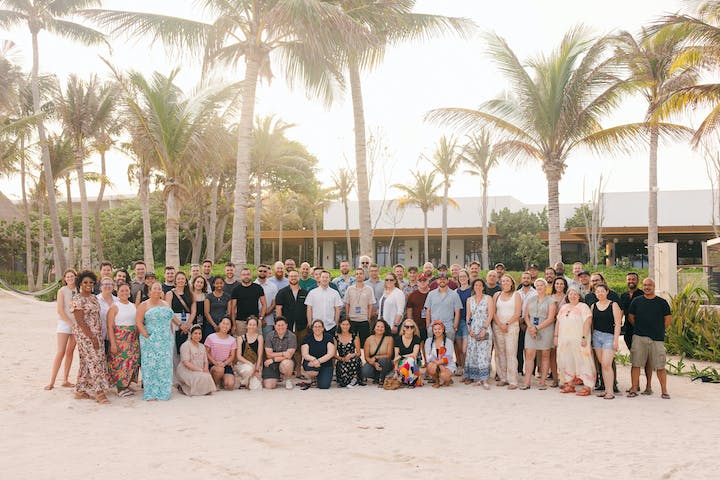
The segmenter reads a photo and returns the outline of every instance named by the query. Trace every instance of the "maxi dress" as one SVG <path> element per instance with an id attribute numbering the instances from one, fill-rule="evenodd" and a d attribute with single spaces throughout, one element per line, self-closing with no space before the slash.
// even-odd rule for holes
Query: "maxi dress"
<path id="1" fill-rule="evenodd" d="M 485 340 L 478 340 L 472 337 L 468 337 L 468 344 L 464 371 L 464 375 L 468 378 L 479 381 L 485 381 L 489 379 L 491 368 L 492 340 L 493 336 L 492 325 L 489 325 L 486 332 Z M 470 333 L 477 335 L 488 320 L 488 300 L 491 298 L 487 295 L 483 295 L 482 301 L 476 302 L 474 295 L 468 299 L 467 308 L 469 308 L 471 313 L 471 322 L 469 328 Z"/>
<path id="2" fill-rule="evenodd" d="M 170 326 L 174 311 L 166 306 L 156 306 L 147 310 L 144 317 L 144 322 L 149 338 L 140 335 L 141 363 L 143 387 L 144 391 L 143 400 L 168 400 L 171 395 L 173 383 L 173 344 L 174 338 Z"/>
<path id="3" fill-rule="evenodd" d="M 596 379 L 596 373 L 590 338 L 586 338 L 586 346 L 582 348 L 581 343 L 583 335 L 583 322 L 592 315 L 589 307 L 582 302 L 574 306 L 570 303 L 566 303 L 560 309 L 557 316 L 556 327 L 558 335 L 557 358 L 557 365 L 561 383 L 567 383 L 576 378 L 580 378 L 585 386 L 592 388 Z"/>
<path id="4" fill-rule="evenodd" d="M 79 355 L 79 367 L 76 385 L 76 392 L 83 393 L 93 397 L 104 392 L 109 387 L 107 371 L 107 364 L 105 356 L 100 316 L 100 306 L 98 300 L 94 295 L 84 296 L 78 293 L 73 296 L 70 311 L 82 310 L 82 316 L 90 332 L 90 336 L 86 335 L 76 322 L 72 328 L 77 344 Z M 92 337 L 96 340 L 97 347 L 93 346 Z"/>

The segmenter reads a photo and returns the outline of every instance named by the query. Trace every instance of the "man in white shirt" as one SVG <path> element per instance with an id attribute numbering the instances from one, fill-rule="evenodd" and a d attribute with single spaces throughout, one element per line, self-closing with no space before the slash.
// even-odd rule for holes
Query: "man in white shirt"
<path id="1" fill-rule="evenodd" d="M 267 279 L 270 272 L 269 266 L 263 264 L 257 267 L 257 278 L 255 282 L 263 288 L 265 300 L 267 306 L 265 316 L 262 320 L 263 328 L 262 326 L 263 335 L 267 335 L 274 330 L 275 312 L 275 298 L 278 292 L 276 286 Z"/>
<path id="2" fill-rule="evenodd" d="M 326 330 L 330 335 L 334 335 L 340 316 L 340 312 L 343 305 L 342 301 L 338 292 L 330 287 L 330 272 L 324 270 L 320 273 L 319 280 L 319 285 L 308 293 L 306 300 L 308 325 L 311 325 L 313 320 L 318 319 L 322 320 Z"/>

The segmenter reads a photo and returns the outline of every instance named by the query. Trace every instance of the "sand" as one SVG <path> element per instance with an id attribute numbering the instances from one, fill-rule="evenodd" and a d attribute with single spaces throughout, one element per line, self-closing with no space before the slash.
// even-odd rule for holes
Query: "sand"
<path id="1" fill-rule="evenodd" d="M 168 402 L 143 402 L 139 396 L 127 399 L 110 394 L 111 406 L 73 398 L 72 390 L 60 387 L 44 392 L 55 350 L 55 305 L 22 298 L 1 291 L 0 302 L 4 328 L 0 329 L 0 358 L 2 385 L 0 392 L 0 451 L 2 480 L 86 478 L 183 479 L 216 479 L 335 478 L 339 479 L 470 478 L 554 478 L 558 475 L 581 478 L 717 478 L 720 440 L 720 385 L 693 383 L 687 378 L 669 376 L 670 400 L 661 400 L 657 392 L 651 397 L 604 399 L 560 395 L 557 389 L 518 391 L 495 388 L 489 391 L 457 384 L 449 388 L 384 391 L 371 386 L 353 389 L 249 391 L 220 392 L 208 397 L 186 397 L 176 392 Z M 618 367 L 622 390 L 629 385 L 629 367 Z M 77 353 L 71 378 L 77 370 Z"/>

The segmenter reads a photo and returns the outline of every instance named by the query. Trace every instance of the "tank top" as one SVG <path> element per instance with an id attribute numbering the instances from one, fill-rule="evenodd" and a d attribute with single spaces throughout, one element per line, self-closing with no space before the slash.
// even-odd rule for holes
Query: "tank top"
<path id="1" fill-rule="evenodd" d="M 118 312 L 115 318 L 115 325 L 119 327 L 124 327 L 135 326 L 136 310 L 136 306 L 132 303 L 129 302 L 125 304 L 118 302 L 116 303 L 118 310 Z"/>
<path id="2" fill-rule="evenodd" d="M 243 349 L 242 356 L 253 363 L 257 361 L 258 356 L 259 338 L 259 334 L 256 338 L 254 342 L 248 342 L 247 335 L 242 335 L 243 345 Z"/>
<path id="3" fill-rule="evenodd" d="M 72 298 L 75 292 L 68 286 L 64 286 L 60 289 L 59 293 L 61 293 L 63 297 L 64 302 L 64 310 L 67 316 L 74 322 L 74 313 L 70 310 L 70 306 L 72 302 Z M 59 320 L 65 323 L 64 319 L 59 318 Z"/>
<path id="4" fill-rule="evenodd" d="M 604 310 L 600 310 L 597 305 L 597 303 L 593 304 L 592 310 L 593 326 L 594 329 L 605 333 L 614 334 L 614 327 L 613 302 L 612 300 Z"/>
<path id="5" fill-rule="evenodd" d="M 515 312 L 515 294 L 513 293 L 510 300 L 502 300 L 502 294 L 499 295 L 496 302 L 496 314 L 498 319 L 503 323 L 509 321 L 513 316 Z"/>

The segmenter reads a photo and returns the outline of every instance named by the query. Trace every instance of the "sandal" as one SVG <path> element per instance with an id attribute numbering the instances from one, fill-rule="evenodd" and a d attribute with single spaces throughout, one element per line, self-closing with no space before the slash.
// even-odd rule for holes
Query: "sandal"
<path id="1" fill-rule="evenodd" d="M 610 400 L 615 398 L 615 395 L 613 394 L 607 393 L 609 394 L 606 394 L 602 397 L 606 400 Z"/>
<path id="2" fill-rule="evenodd" d="M 568 383 L 568 384 L 563 385 L 560 390 L 561 393 L 565 394 L 570 393 L 574 393 L 575 391 L 575 389 L 574 385 Z"/>
<path id="3" fill-rule="evenodd" d="M 662 399 L 669 399 L 671 398 L 669 394 L 665 393 L 664 392 L 661 396 Z"/>
<path id="4" fill-rule="evenodd" d="M 634 398 L 638 396 L 638 393 L 635 391 L 629 391 L 626 396 L 628 397 L 626 398 Z"/>
<path id="5" fill-rule="evenodd" d="M 102 404 L 110 404 L 110 402 L 108 398 L 106 397 L 104 393 L 101 393 L 97 394 L 95 399 L 97 403 Z"/>
<path id="6" fill-rule="evenodd" d="M 591 395 L 591 391 L 590 387 L 583 387 L 583 388 L 579 390 L 576 394 L 576 396 L 587 396 Z"/>
<path id="7" fill-rule="evenodd" d="M 547 385 L 545 381 L 542 381 L 539 386 L 538 389 L 539 390 L 547 390 Z"/>
<path id="8" fill-rule="evenodd" d="M 134 392 L 133 392 L 127 388 L 124 389 L 118 392 L 118 396 L 121 397 L 130 397 L 134 396 Z M 180 393 L 184 393 L 179 385 L 178 384 L 178 389 Z"/>
<path id="9" fill-rule="evenodd" d="M 557 388 L 559 387 L 559 383 L 557 381 L 553 381 L 550 386 L 552 388 Z"/>
<path id="10" fill-rule="evenodd" d="M 648 388 L 641 392 L 642 395 L 650 396 L 653 395 L 653 392 L 651 388 Z"/>
<path id="11" fill-rule="evenodd" d="M 77 392 L 74 394 L 74 398 L 79 400 L 82 399 L 91 399 L 91 398 L 87 393 L 83 392 Z"/>
<path id="12" fill-rule="evenodd" d="M 531 386 L 530 384 L 523 384 L 518 387 L 520 391 L 521 390 L 528 390 L 532 387 Z"/>

